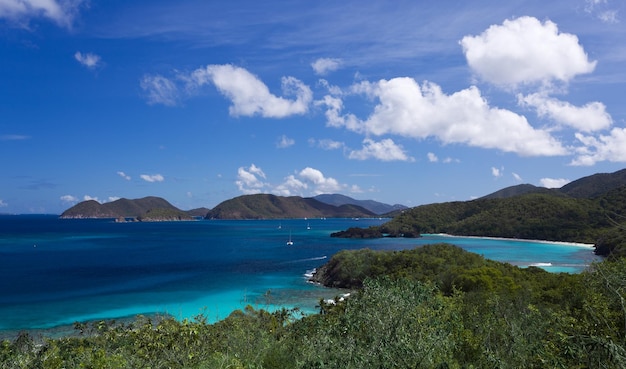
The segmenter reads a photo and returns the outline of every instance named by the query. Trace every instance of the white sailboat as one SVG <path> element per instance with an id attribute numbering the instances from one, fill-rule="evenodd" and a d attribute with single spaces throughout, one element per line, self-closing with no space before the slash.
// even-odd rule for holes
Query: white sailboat
<path id="1" fill-rule="evenodd" d="M 289 239 L 286 244 L 288 246 L 292 246 L 293 244 L 293 242 L 291 236 L 291 230 L 289 234 Z"/>

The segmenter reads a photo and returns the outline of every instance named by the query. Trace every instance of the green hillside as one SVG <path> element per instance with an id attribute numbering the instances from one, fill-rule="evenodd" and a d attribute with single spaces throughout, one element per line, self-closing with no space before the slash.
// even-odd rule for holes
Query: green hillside
<path id="1" fill-rule="evenodd" d="M 294 218 L 341 217 L 367 217 L 376 216 L 373 212 L 367 210 L 357 205 L 347 204 L 339 206 L 335 206 L 321 202 L 312 198 L 304 198 L 296 196 L 286 197 L 277 196 L 269 194 L 257 194 L 253 195 L 244 195 L 222 202 L 207 213 L 206 219 L 279 219 Z"/>
<path id="2" fill-rule="evenodd" d="M 444 233 L 456 235 L 534 239 L 557 241 L 592 243 L 596 245 L 596 253 L 603 255 L 626 256 L 626 170 L 610 174 L 600 174 L 582 178 L 556 190 L 550 190 L 525 186 L 506 189 L 476 200 L 452 202 L 424 205 L 405 210 L 384 225 L 367 230 L 353 229 L 334 235 L 340 237 L 363 237 L 364 233 L 369 234 L 410 235 L 432 233 Z"/>
<path id="3" fill-rule="evenodd" d="M 173 220 L 192 219 L 191 215 L 179 209 L 172 205 L 167 201 L 159 197 L 150 196 L 138 199 L 127 199 L 123 198 L 107 203 L 102 204 L 93 200 L 84 201 L 63 212 L 60 217 L 64 219 L 95 218 L 135 218 L 139 220 L 149 221 L 162 220 Z"/>

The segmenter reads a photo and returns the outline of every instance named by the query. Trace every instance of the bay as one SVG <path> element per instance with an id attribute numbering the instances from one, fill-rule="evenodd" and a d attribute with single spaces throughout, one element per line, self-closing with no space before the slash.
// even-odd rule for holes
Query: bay
<path id="1" fill-rule="evenodd" d="M 248 304 L 258 308 L 299 307 L 304 313 L 313 313 L 320 298 L 330 298 L 342 292 L 324 288 L 307 282 L 307 276 L 340 249 L 402 250 L 429 243 L 444 242 L 452 243 L 491 259 L 521 266 L 537 265 L 549 271 L 578 273 L 599 257 L 595 256 L 591 247 L 530 241 L 426 235 L 418 239 L 389 238 L 370 240 L 359 240 L 331 238 L 330 233 L 356 226 L 361 227 L 381 224 L 388 219 L 299 219 L 277 220 L 207 220 L 180 222 L 117 223 L 110 220 L 63 220 L 54 215 L 1 215 L 0 220 L 0 331 L 49 328 L 96 319 L 116 319 L 138 315 L 167 314 L 179 319 L 196 317 L 200 313 L 211 322 L 223 319 L 234 310 L 243 308 Z M 285 245 L 291 235 L 294 245 Z"/>

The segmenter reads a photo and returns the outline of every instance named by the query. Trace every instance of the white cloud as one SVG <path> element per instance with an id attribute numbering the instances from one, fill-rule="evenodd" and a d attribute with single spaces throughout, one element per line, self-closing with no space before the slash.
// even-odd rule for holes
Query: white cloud
<path id="1" fill-rule="evenodd" d="M 339 141 L 335 141 L 331 139 L 321 139 L 317 141 L 318 148 L 319 147 L 325 150 L 335 150 L 340 149 L 344 147 L 344 143 Z M 315 140 L 313 140 L 311 144 L 315 144 Z"/>
<path id="2" fill-rule="evenodd" d="M 459 143 L 487 149 L 497 149 L 525 156 L 546 156 L 565 155 L 568 151 L 545 130 L 533 128 L 524 117 L 508 110 L 491 107 L 475 86 L 449 95 L 444 94 L 439 86 L 433 83 L 426 82 L 421 86 L 412 78 L 405 77 L 388 80 L 381 80 L 375 83 L 362 82 L 351 87 L 353 92 L 364 94 L 373 99 L 378 99 L 378 103 L 369 117 L 363 121 L 351 114 L 340 115 L 343 105 L 341 100 L 335 97 L 327 96 L 320 104 L 326 105 L 327 125 L 334 127 L 342 127 L 357 132 L 369 135 L 393 134 L 420 139 L 435 137 L 445 144 Z"/>
<path id="3" fill-rule="evenodd" d="M 180 77 L 188 82 L 187 90 L 193 92 L 193 90 L 206 84 L 212 82 L 222 94 L 231 100 L 232 104 L 229 108 L 230 114 L 234 116 L 252 116 L 257 115 L 270 118 L 281 118 L 293 115 L 300 115 L 308 112 L 312 97 L 312 92 L 310 88 L 294 77 L 282 77 L 282 93 L 287 96 L 295 96 L 295 101 L 273 95 L 265 84 L 256 76 L 245 69 L 231 65 L 208 65 L 208 67 L 196 69 L 191 75 Z"/>
<path id="4" fill-rule="evenodd" d="M 271 193 L 282 196 L 307 196 L 325 193 L 336 193 L 342 190 L 347 190 L 354 193 L 363 192 L 358 186 L 354 185 L 350 186 L 346 184 L 342 184 L 332 177 L 326 177 L 320 170 L 309 167 L 307 167 L 296 173 L 289 175 L 283 179 L 282 184 L 274 185 L 266 181 L 266 176 L 262 169 L 251 163 L 250 167 L 242 167 L 238 168 L 237 179 L 235 183 L 240 191 L 245 194 Z"/>
<path id="5" fill-rule="evenodd" d="M 560 33 L 556 24 L 548 20 L 542 23 L 536 18 L 526 16 L 504 21 L 502 25 L 493 25 L 481 34 L 477 36 L 466 36 L 460 41 L 469 66 L 484 80 L 497 85 L 514 87 L 521 84 L 548 83 L 554 81 L 567 82 L 578 74 L 589 73 L 595 69 L 596 61 L 590 62 L 576 35 L 565 33 Z"/>
<path id="6" fill-rule="evenodd" d="M 512 175 L 516 181 L 520 182 L 523 181 L 522 177 L 518 174 L 514 172 L 513 171 Z"/>
<path id="7" fill-rule="evenodd" d="M 264 189 L 269 185 L 263 182 L 259 177 L 264 179 L 266 178 L 265 174 L 262 169 L 258 167 L 253 164 L 248 168 L 240 167 L 238 170 L 237 180 L 235 182 L 241 192 L 245 194 L 253 194 L 262 193 Z"/>
<path id="8" fill-rule="evenodd" d="M 500 168 L 492 167 L 491 170 L 493 176 L 497 178 L 501 177 L 503 174 L 503 172 L 504 168 Z"/>
<path id="9" fill-rule="evenodd" d="M 610 135 L 586 136 L 580 133 L 575 135 L 578 140 L 584 145 L 576 149 L 576 157 L 572 160 L 571 165 L 582 166 L 590 166 L 601 161 L 622 162 L 626 162 L 626 128 L 619 128 L 615 127 L 610 131 Z"/>
<path id="10" fill-rule="evenodd" d="M 618 15 L 618 11 L 610 8 L 608 1 L 604 0 L 586 0 L 585 11 L 605 23 L 612 24 L 619 23 Z"/>
<path id="11" fill-rule="evenodd" d="M 249 166 L 249 171 L 254 174 L 260 176 L 260 177 L 265 179 L 266 177 L 266 176 L 262 169 L 254 164 L 251 164 L 250 168 Z"/>
<path id="12" fill-rule="evenodd" d="M 178 88 L 173 81 L 160 75 L 145 75 L 140 82 L 140 86 L 147 94 L 146 99 L 147 97 L 148 104 L 161 104 L 167 106 L 173 106 L 177 105 L 179 98 L 179 93 Z"/>
<path id="13" fill-rule="evenodd" d="M 166 179 L 160 174 L 156 174 L 150 175 L 146 174 L 142 174 L 141 176 L 140 174 L 140 178 L 148 182 L 162 182 Z"/>
<path id="14" fill-rule="evenodd" d="M 520 105 L 533 107 L 537 110 L 537 114 L 541 117 L 548 117 L 560 124 L 569 126 L 584 132 L 590 132 L 609 128 L 613 122 L 611 116 L 606 111 L 606 106 L 600 102 L 591 102 L 581 107 L 574 106 L 569 103 L 552 98 L 540 93 L 535 93 L 525 96 L 519 95 L 518 98 Z"/>
<path id="15" fill-rule="evenodd" d="M 65 195 L 60 197 L 60 200 L 67 203 L 74 203 L 79 201 L 80 200 L 76 197 L 71 195 Z"/>
<path id="16" fill-rule="evenodd" d="M 83 201 L 88 201 L 92 200 L 98 202 L 98 203 L 102 203 L 97 197 L 93 197 L 89 195 L 84 195 L 83 197 Z"/>
<path id="17" fill-rule="evenodd" d="M 560 188 L 572 181 L 565 179 L 542 178 L 540 181 L 541 186 L 548 188 Z"/>
<path id="18" fill-rule="evenodd" d="M 283 183 L 275 187 L 272 192 L 277 195 L 282 196 L 287 196 L 302 195 L 302 191 L 306 190 L 308 187 L 308 185 L 302 181 L 298 179 L 293 175 L 290 175 L 285 178 Z"/>
<path id="19" fill-rule="evenodd" d="M 286 148 L 294 145 L 295 144 L 295 140 L 290 138 L 285 135 L 281 135 L 283 136 L 279 137 L 278 141 L 276 146 L 279 148 Z"/>
<path id="20" fill-rule="evenodd" d="M 402 146 L 395 144 L 393 140 L 387 139 L 377 142 L 367 138 L 363 140 L 363 147 L 361 150 L 351 151 L 348 157 L 351 159 L 364 160 L 372 158 L 384 161 L 413 161 L 414 159 L 406 154 Z"/>
<path id="21" fill-rule="evenodd" d="M 446 157 L 448 158 L 443 159 L 443 163 L 460 163 L 460 160 L 459 159 L 455 159 L 450 157 Z"/>
<path id="22" fill-rule="evenodd" d="M 299 176 L 306 182 L 310 183 L 314 187 L 313 191 L 315 194 L 334 193 L 339 192 L 343 186 L 339 184 L 337 180 L 331 177 L 325 177 L 323 173 L 315 168 L 308 167 L 299 172 Z"/>
<path id="23" fill-rule="evenodd" d="M 131 177 L 124 172 L 122 171 L 118 171 L 117 174 L 121 177 L 127 180 L 131 180 Z"/>
<path id="24" fill-rule="evenodd" d="M 311 64 L 311 66 L 317 75 L 325 75 L 330 72 L 338 70 L 341 66 L 342 62 L 341 59 L 331 58 L 320 58 Z"/>
<path id="25" fill-rule="evenodd" d="M 430 152 L 426 154 L 427 155 L 429 162 L 438 162 L 439 159 L 438 158 L 434 153 Z"/>
<path id="26" fill-rule="evenodd" d="M 69 28 L 79 9 L 85 1 L 83 0 L 62 1 L 52 0 L 0 0 L 0 19 L 5 19 L 26 26 L 29 20 L 33 18 L 46 18 L 51 20 L 61 26 Z"/>
<path id="27" fill-rule="evenodd" d="M 86 67 L 90 69 L 94 69 L 99 66 L 101 65 L 101 57 L 95 54 L 91 53 L 82 54 L 79 50 L 74 55 L 75 59 L 81 64 Z"/>

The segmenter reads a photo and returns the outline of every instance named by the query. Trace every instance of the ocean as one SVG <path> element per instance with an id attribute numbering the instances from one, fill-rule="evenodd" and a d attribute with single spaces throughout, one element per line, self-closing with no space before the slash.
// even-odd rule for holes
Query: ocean
<path id="1" fill-rule="evenodd" d="M 442 235 L 427 235 L 418 239 L 389 238 L 370 240 L 339 239 L 330 237 L 330 233 L 356 226 L 365 227 L 384 223 L 387 219 L 206 220 L 177 222 L 120 223 L 95 219 L 63 220 L 54 215 L 0 215 L 0 332 L 49 328 L 71 325 L 75 322 L 102 319 L 120 319 L 139 315 L 168 314 L 178 319 L 191 318 L 201 314 L 211 323 L 224 318 L 233 311 L 249 305 L 259 308 L 297 307 L 307 314 L 317 312 L 316 305 L 321 298 L 332 298 L 342 292 L 307 283 L 307 276 L 339 250 L 367 248 L 378 250 L 402 250 L 429 243 L 448 242 L 491 259 L 522 266 L 536 265 L 552 272 L 580 272 L 593 260 L 600 260 L 588 246 L 501 239 L 454 237 Z M 294 245 L 286 246 L 290 236 Z"/>

